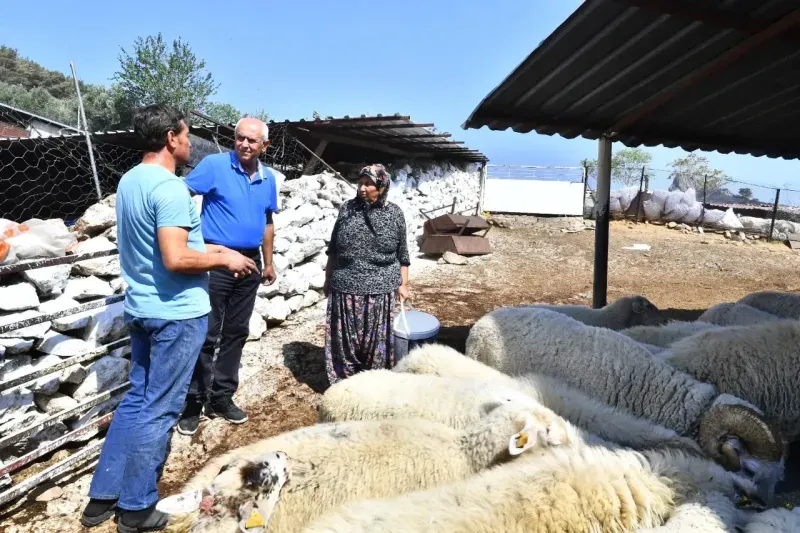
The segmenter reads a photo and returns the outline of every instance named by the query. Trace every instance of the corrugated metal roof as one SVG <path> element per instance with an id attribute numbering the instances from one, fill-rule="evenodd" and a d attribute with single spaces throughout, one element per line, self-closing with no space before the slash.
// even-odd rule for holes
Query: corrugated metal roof
<path id="1" fill-rule="evenodd" d="M 800 0 L 587 0 L 478 105 L 462 127 L 515 131 L 596 139 L 606 134 L 629 147 L 662 145 L 666 147 L 800 159 Z"/>
<path id="2" fill-rule="evenodd" d="M 313 150 L 319 141 L 326 140 L 331 144 L 345 145 L 364 148 L 401 157 L 416 158 L 451 159 L 482 162 L 487 160 L 486 156 L 479 151 L 462 146 L 464 142 L 450 140 L 450 133 L 432 131 L 433 123 L 415 123 L 407 116 L 397 114 L 390 116 L 381 115 L 337 118 L 329 117 L 324 119 L 277 122 L 270 121 L 270 125 L 282 125 L 288 127 L 291 133 Z"/>

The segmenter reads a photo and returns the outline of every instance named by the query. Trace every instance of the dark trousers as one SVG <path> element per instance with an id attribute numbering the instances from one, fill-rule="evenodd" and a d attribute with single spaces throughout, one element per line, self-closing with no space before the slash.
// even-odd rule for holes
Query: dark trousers
<path id="1" fill-rule="evenodd" d="M 208 330 L 193 373 L 187 396 L 189 402 L 203 402 L 207 399 L 214 401 L 227 397 L 231 397 L 238 387 L 239 381 L 238 372 L 243 348 L 249 332 L 249 321 L 253 311 L 257 292 L 261 279 L 261 261 L 259 250 L 237 250 L 255 261 L 259 271 L 243 278 L 235 278 L 232 272 L 225 269 L 210 271 L 209 290 L 211 309 L 208 319 Z M 220 344 L 216 361 L 214 361 L 214 353 L 218 339 Z"/>

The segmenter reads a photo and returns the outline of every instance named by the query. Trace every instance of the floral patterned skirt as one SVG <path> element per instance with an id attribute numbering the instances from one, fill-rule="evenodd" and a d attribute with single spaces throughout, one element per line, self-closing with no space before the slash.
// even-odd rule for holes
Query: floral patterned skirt
<path id="1" fill-rule="evenodd" d="M 354 295 L 331 290 L 328 297 L 325 347 L 326 369 L 330 385 L 364 370 L 377 369 L 390 369 L 395 365 L 393 322 L 396 297 L 396 292 L 374 295 Z"/>

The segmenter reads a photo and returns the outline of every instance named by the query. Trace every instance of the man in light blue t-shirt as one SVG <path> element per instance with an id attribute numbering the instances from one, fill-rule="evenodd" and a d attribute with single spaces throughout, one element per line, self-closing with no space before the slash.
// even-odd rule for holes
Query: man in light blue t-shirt
<path id="1" fill-rule="evenodd" d="M 208 270 L 225 268 L 238 278 L 259 271 L 252 260 L 222 246 L 206 245 L 201 234 L 199 217 L 184 181 L 174 175 L 176 167 L 188 163 L 191 146 L 186 122 L 182 114 L 161 106 L 148 106 L 138 111 L 134 118 L 134 131 L 145 149 L 142 162 L 123 175 L 117 188 L 116 205 L 119 257 L 123 276 L 126 283 L 124 309 L 131 340 L 130 388 L 114 414 L 89 491 L 90 500 L 80 521 L 87 527 L 97 526 L 119 511 L 118 530 L 123 533 L 162 530 L 167 525 L 167 515 L 157 510 L 159 470 L 165 459 L 169 430 L 176 422 L 185 398 L 194 366 L 206 335 L 209 311 Z"/>

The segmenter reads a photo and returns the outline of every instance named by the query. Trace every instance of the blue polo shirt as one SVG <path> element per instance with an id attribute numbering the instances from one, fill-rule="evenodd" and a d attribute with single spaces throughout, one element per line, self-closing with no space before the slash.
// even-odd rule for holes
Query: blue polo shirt
<path id="1" fill-rule="evenodd" d="M 258 248 L 262 243 L 268 211 L 278 212 L 278 196 L 275 177 L 272 172 L 259 161 L 257 174 L 251 181 L 247 172 L 242 167 L 234 150 L 226 153 L 212 154 L 205 157 L 185 179 L 186 184 L 194 193 L 203 195 L 201 218 L 202 235 L 207 243 L 216 244 L 232 248 Z"/>

